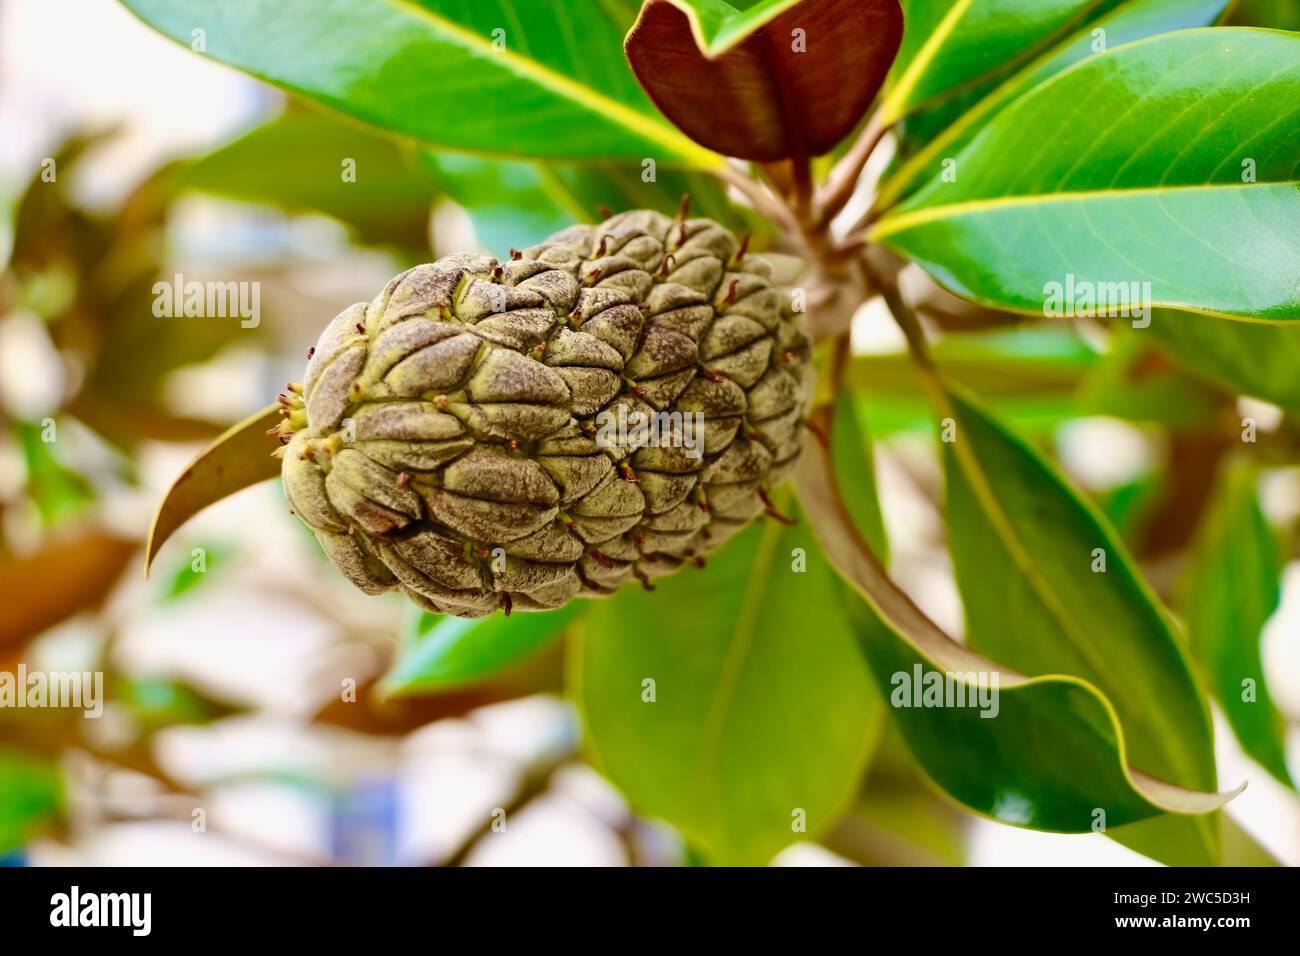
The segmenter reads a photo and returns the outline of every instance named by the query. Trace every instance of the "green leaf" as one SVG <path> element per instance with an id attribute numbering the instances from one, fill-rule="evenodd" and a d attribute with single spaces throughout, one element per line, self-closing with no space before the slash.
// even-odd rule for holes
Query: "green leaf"
<path id="1" fill-rule="evenodd" d="M 1281 782 L 1295 789 L 1295 783 L 1286 766 L 1284 721 L 1270 699 L 1259 650 L 1262 629 L 1280 602 L 1281 561 L 1270 529 L 1258 504 L 1255 470 L 1243 460 L 1224 470 L 1212 505 L 1203 518 L 1180 595 L 1190 648 L 1244 750 Z"/>
<path id="2" fill-rule="evenodd" d="M 449 690 L 482 680 L 525 658 L 559 636 L 589 608 L 588 602 L 575 601 L 557 610 L 537 613 L 521 613 L 510 616 L 496 615 L 473 620 L 419 612 L 412 615 L 398 657 L 380 683 L 380 690 L 386 697 Z"/>
<path id="3" fill-rule="evenodd" d="M 46 823 L 58 815 L 63 808 L 64 792 L 62 778 L 56 767 L 42 760 L 36 759 L 14 748 L 0 746 L 0 854 L 23 846 Z"/>
<path id="4" fill-rule="evenodd" d="M 902 0 L 906 27 L 902 45 L 887 85 L 881 108 L 881 120 L 889 124 L 918 108 L 923 103 L 992 72 L 1025 53 L 1097 4 L 1099 0 Z"/>
<path id="5" fill-rule="evenodd" d="M 724 155 L 766 162 L 827 154 L 858 125 L 875 97 L 898 50 L 903 31 L 903 19 L 898 0 L 802 0 L 797 4 L 763 2 L 741 13 L 721 0 L 647 0 L 625 43 L 626 55 L 637 77 L 656 105 L 675 125 L 699 144 Z M 712 30 L 726 30 L 727 47 L 709 50 L 700 28 L 707 23 Z"/>
<path id="6" fill-rule="evenodd" d="M 425 152 L 421 155 L 426 170 L 444 192 L 470 213 L 480 243 L 501 259 L 513 248 L 525 248 L 576 222 L 597 222 L 602 205 L 615 212 L 645 207 L 667 213 L 676 212 L 683 194 L 690 196 L 693 213 L 713 219 L 740 232 L 757 224 L 731 203 L 720 183 L 710 174 L 659 169 L 653 181 L 645 182 L 641 162 L 603 162 L 580 165 L 501 160 L 463 154 Z"/>
<path id="7" fill-rule="evenodd" d="M 964 862 L 968 814 L 932 786 L 908 751 L 897 728 L 886 725 L 876 748 L 856 808 L 839 823 L 825 841 L 829 848 L 863 865 L 882 866 L 961 866 Z"/>
<path id="8" fill-rule="evenodd" d="M 1068 832 L 1088 832 L 1099 820 L 1096 810 L 1104 810 L 1107 827 L 1152 818 L 1163 810 L 1179 814 L 1206 814 L 1236 796 L 1193 791 L 1157 780 L 1128 766 L 1125 739 L 1114 709 L 1094 685 L 1069 675 L 1026 676 L 963 647 L 944 634 L 891 582 L 855 528 L 841 498 L 825 453 L 811 446 L 800 462 L 797 478 L 800 499 L 829 561 L 861 598 L 846 605 L 877 683 L 891 697 L 899 675 L 936 672 L 949 676 L 964 694 L 976 694 L 981 678 L 986 689 L 997 675 L 997 717 L 987 719 L 979 707 L 894 707 L 891 714 L 920 765 L 943 790 L 972 809 L 1008 824 Z"/>
<path id="9" fill-rule="evenodd" d="M 1062 421 L 1086 413 L 1076 398 L 1078 388 L 1102 357 L 1079 338 L 1076 330 L 1064 324 L 985 333 L 948 335 L 934 343 L 932 354 L 945 380 L 960 384 L 993 403 L 1003 417 L 1035 433 L 1056 428 Z M 878 440 L 903 432 L 930 435 L 932 418 L 924 387 L 913 361 L 905 352 L 853 356 L 846 372 L 846 380 L 859 398 L 858 405 Z"/>
<path id="10" fill-rule="evenodd" d="M 1127 758 L 1149 775 L 1192 790 L 1209 791 L 1217 785 L 1209 712 L 1168 616 L 1105 520 L 1049 463 L 970 402 L 950 393 L 944 413 L 955 420 L 955 440 L 942 443 L 947 489 L 947 524 L 956 580 L 966 612 L 967 642 L 973 648 L 1030 675 L 1069 674 L 1089 683 L 1104 694 L 1122 726 Z M 1203 847 L 1206 863 L 1219 858 L 1215 827 L 1191 822 L 1151 826 L 1184 826 L 1189 841 Z"/>
<path id="11" fill-rule="evenodd" d="M 791 528 L 768 522 L 752 526 L 712 558 L 704 572 L 686 570 L 657 582 L 655 594 L 632 590 L 594 606 L 571 649 L 569 683 L 583 713 L 594 760 L 640 813 L 667 819 L 716 864 L 763 864 L 790 842 L 814 838 L 834 822 L 855 791 L 881 710 L 836 600 L 836 581 L 803 524 Z M 794 830 L 802 810 L 808 833 Z M 793 570 L 801 548 L 807 569 Z"/>
<path id="12" fill-rule="evenodd" d="M 56 441 L 46 439 L 56 433 L 35 422 L 13 421 L 13 432 L 21 451 L 26 474 L 25 491 L 37 510 L 43 527 L 49 529 L 68 523 L 84 514 L 95 498 L 94 490 L 85 477 L 64 465 L 55 453 Z"/>
<path id="13" fill-rule="evenodd" d="M 1071 395 L 1103 358 L 1082 340 L 1073 328 L 1062 325 L 1057 327 L 1027 328 L 1001 332 L 949 335 L 936 342 L 931 354 L 946 380 L 957 383 L 984 397 Z M 847 371 L 847 381 L 858 394 L 924 395 L 924 388 L 914 363 L 906 352 L 853 356 Z"/>
<path id="14" fill-rule="evenodd" d="M 1039 454 L 970 402 L 953 393 L 948 411 L 955 420 L 955 440 L 941 443 L 947 484 L 947 519 L 956 579 L 965 605 L 969 645 L 1029 674 L 1071 673 L 1097 686 L 1111 700 L 1125 729 L 1133 762 L 1155 776 L 1189 787 L 1210 789 L 1215 783 L 1209 716 L 1167 615 L 1100 514 Z"/>
<path id="15" fill-rule="evenodd" d="M 1300 326 L 1254 323 L 1226 322 L 1216 317 L 1196 313 L 1154 310 L 1150 327 L 1141 333 L 1150 334 L 1159 348 L 1166 352 L 1185 368 L 1233 392 L 1254 396 L 1294 411 L 1300 411 L 1300 376 L 1295 373 L 1300 364 Z"/>
<path id="16" fill-rule="evenodd" d="M 1239 0 L 1234 6 L 1230 22 L 1235 25 L 1256 26 L 1295 31 L 1300 31 L 1300 6 L 1293 0 Z"/>
<path id="17" fill-rule="evenodd" d="M 1013 311 L 1044 314 L 1045 303 L 1069 284 L 1112 298 L 1110 314 L 1157 304 L 1256 320 L 1300 319 L 1300 184 L 1297 180 L 1300 126 L 1300 37 L 1271 31 L 1219 28 L 1172 33 L 1133 43 L 1079 63 L 1037 87 L 1004 110 L 956 157 L 956 181 L 934 180 L 875 226 L 870 236 L 915 259 L 939 281 L 961 296 Z"/>
<path id="18" fill-rule="evenodd" d="M 1120 5 L 1106 15 L 1090 22 L 1017 72 L 967 109 L 894 172 L 881 187 L 876 202 L 877 208 L 887 208 L 925 179 L 940 174 L 942 159 L 956 156 L 995 115 L 1030 89 L 1073 64 L 1095 54 L 1104 55 L 1107 50 L 1131 42 L 1174 30 L 1210 26 L 1222 15 L 1231 0 L 1132 0 Z"/>
<path id="19" fill-rule="evenodd" d="M 399 145 L 360 126 L 320 112 L 292 109 L 194 162 L 179 178 L 181 187 L 295 211 L 322 212 L 351 227 L 361 243 L 400 244 L 413 249 L 427 249 L 430 207 L 437 193 Z M 355 179 L 344 179 L 344 161 L 352 160 Z"/>
<path id="20" fill-rule="evenodd" d="M 275 439 L 267 435 L 267 430 L 281 422 L 279 404 L 272 404 L 223 433 L 198 455 L 172 485 L 156 509 L 148 539 L 145 561 L 146 574 L 161 547 L 179 527 L 204 508 L 247 487 L 278 476 L 280 472 L 280 459 L 271 456 L 278 445 Z"/>
<path id="21" fill-rule="evenodd" d="M 703 167 L 719 165 L 720 159 L 689 140 L 657 116 L 622 57 L 621 40 L 636 10 L 627 0 L 573 0 L 541 2 L 502 0 L 253 0 L 215 5 L 204 0 L 121 0 L 129 9 L 151 26 L 187 47 L 197 42 L 193 31 L 202 29 L 206 55 L 331 108 L 430 146 L 514 156 L 654 158 Z"/>

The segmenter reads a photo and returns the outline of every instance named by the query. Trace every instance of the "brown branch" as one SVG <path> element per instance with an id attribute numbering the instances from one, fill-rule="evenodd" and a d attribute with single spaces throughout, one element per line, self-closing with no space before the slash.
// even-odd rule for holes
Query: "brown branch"
<path id="1" fill-rule="evenodd" d="M 819 193 L 816 204 L 820 210 L 817 221 L 818 229 L 825 229 L 849 202 L 857 188 L 859 180 L 871 156 L 889 130 L 889 125 L 880 122 L 878 114 L 873 115 L 849 151 L 833 169 L 828 180 Z"/>

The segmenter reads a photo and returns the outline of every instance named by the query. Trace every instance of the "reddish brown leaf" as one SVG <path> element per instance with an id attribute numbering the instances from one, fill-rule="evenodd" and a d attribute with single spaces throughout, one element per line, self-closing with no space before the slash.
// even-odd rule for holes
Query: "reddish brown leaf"
<path id="1" fill-rule="evenodd" d="M 99 530 L 89 530 L 80 534 L 53 539 L 31 555 L 0 557 L 0 590 L 5 596 L 5 609 L 0 618 L 0 647 L 19 646 L 42 632 L 81 611 L 97 607 L 106 596 L 139 546 L 139 542 L 116 537 Z"/>
<path id="2" fill-rule="evenodd" d="M 648 0 L 624 45 L 635 74 L 661 111 L 697 143 L 723 154 L 759 162 L 827 153 L 858 124 L 876 95 L 897 52 L 902 37 L 903 19 L 898 0 L 804 0 L 774 17 L 739 42 L 710 59 L 697 45 L 689 16 L 672 0 Z M 796 50 L 796 37 L 803 37 L 804 52 Z"/>

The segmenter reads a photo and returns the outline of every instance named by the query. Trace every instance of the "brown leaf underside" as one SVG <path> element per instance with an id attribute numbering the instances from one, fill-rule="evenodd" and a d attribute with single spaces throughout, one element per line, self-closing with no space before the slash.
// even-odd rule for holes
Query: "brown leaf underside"
<path id="1" fill-rule="evenodd" d="M 806 0 L 774 18 L 738 45 L 711 60 L 698 49 L 687 15 L 669 0 L 649 0 L 627 38 L 624 48 L 636 76 L 660 110 L 693 140 L 724 155 L 762 162 L 827 153 L 853 129 L 871 104 L 897 52 L 902 37 L 903 19 L 898 0 L 865 0 L 854 4 L 835 0 Z M 792 49 L 795 29 L 804 30 L 805 53 Z"/>
<path id="2" fill-rule="evenodd" d="M 0 578 L 6 595 L 4 615 L 0 615 L 0 648 L 20 644 L 82 610 L 96 606 L 103 600 L 138 547 L 138 542 L 118 537 L 99 530 L 89 530 L 79 535 L 58 538 L 32 554 L 0 560 Z"/>
<path id="3" fill-rule="evenodd" d="M 279 404 L 273 404 L 226 431 L 198 455 L 173 484 L 159 506 L 150 531 L 145 564 L 146 572 L 161 547 L 178 528 L 204 508 L 242 489 L 280 475 L 280 460 L 271 456 L 279 442 L 265 433 L 280 421 Z"/>

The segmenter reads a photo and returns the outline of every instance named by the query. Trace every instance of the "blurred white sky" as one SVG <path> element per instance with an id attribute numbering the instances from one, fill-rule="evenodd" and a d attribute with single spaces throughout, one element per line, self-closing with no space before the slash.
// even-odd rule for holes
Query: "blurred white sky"
<path id="1" fill-rule="evenodd" d="M 181 154 L 223 141 L 234 128 L 250 123 L 276 94 L 254 81 L 165 40 L 148 29 L 115 0 L 0 0 L 0 138 L 0 181 L 9 195 L 34 174 L 40 161 L 70 129 L 77 127 L 122 124 L 126 135 L 97 167 L 100 175 L 85 184 L 87 199 L 103 201 L 154 166 L 160 158 Z"/>

